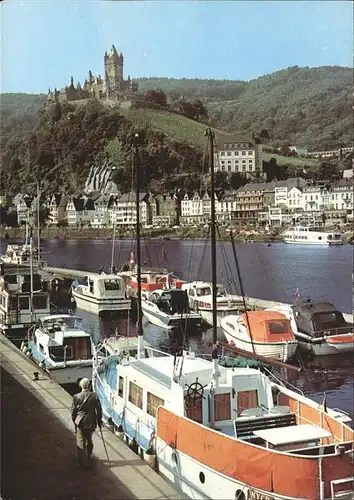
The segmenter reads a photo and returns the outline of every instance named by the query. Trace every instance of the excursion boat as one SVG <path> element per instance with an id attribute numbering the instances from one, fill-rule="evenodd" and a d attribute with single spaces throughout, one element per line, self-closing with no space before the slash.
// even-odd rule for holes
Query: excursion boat
<path id="1" fill-rule="evenodd" d="M 183 283 L 181 288 L 186 291 L 188 295 L 189 304 L 192 310 L 200 314 L 204 322 L 210 325 L 213 324 L 212 299 L 212 284 L 208 282 L 198 281 Z M 238 296 L 228 294 L 222 285 L 217 285 L 217 326 L 220 326 L 221 318 L 227 315 L 236 313 L 244 310 L 242 299 Z"/>
<path id="2" fill-rule="evenodd" d="M 221 327 L 229 344 L 245 351 L 252 352 L 258 355 L 284 362 L 293 357 L 296 351 L 298 344 L 291 327 L 289 319 L 283 314 L 275 311 L 252 311 L 239 315 L 230 315 L 221 319 Z"/>
<path id="3" fill-rule="evenodd" d="M 124 278 L 116 274 L 92 274 L 86 277 L 86 284 L 79 284 L 72 288 L 72 296 L 75 300 L 77 308 L 95 314 L 119 312 L 126 313 L 131 310 L 131 301 L 127 298 Z"/>
<path id="4" fill-rule="evenodd" d="M 327 245 L 331 246 L 338 245 L 343 245 L 344 241 L 342 235 L 337 232 L 323 232 L 319 228 L 307 226 L 295 226 L 295 227 L 285 232 L 283 236 L 284 243 L 304 244 L 321 245 Z"/>
<path id="5" fill-rule="evenodd" d="M 35 323 L 41 318 L 51 313 L 50 302 L 50 293 L 48 290 L 48 282 L 44 281 L 39 273 L 30 273 L 23 269 L 23 271 L 9 271 L 0 277 L 0 326 L 2 333 L 14 340 L 23 338 L 31 325 Z"/>
<path id="6" fill-rule="evenodd" d="M 84 331 L 81 318 L 75 315 L 61 314 L 57 314 L 47 316 L 41 319 L 38 326 L 34 330 L 33 337 L 28 343 L 25 351 L 39 366 L 44 371 L 57 383 L 63 385 L 77 382 L 77 380 L 84 377 L 90 379 L 92 378 L 92 347 L 90 334 Z"/>
<path id="7" fill-rule="evenodd" d="M 144 453 L 155 456 L 159 473 L 171 481 L 190 498 L 223 498 L 283 500 L 353 499 L 353 430 L 342 421 L 341 414 L 325 408 L 311 400 L 274 382 L 261 372 L 252 368 L 226 368 L 219 366 L 215 374 L 212 362 L 196 357 L 193 353 L 185 352 L 179 358 L 146 347 L 140 359 L 126 351 L 106 355 L 99 351 L 95 353 L 93 364 L 93 385 L 103 406 L 104 420 L 110 422 L 117 434 L 123 434 Z"/>
<path id="8" fill-rule="evenodd" d="M 151 323 L 164 328 L 171 329 L 199 329 L 202 325 L 202 319 L 200 314 L 191 311 L 189 307 L 187 293 L 183 290 L 175 288 L 156 289 L 142 300 L 141 307 L 143 314 Z"/>
<path id="9" fill-rule="evenodd" d="M 347 321 L 343 314 L 339 311 L 331 303 L 307 301 L 293 305 L 278 305 L 277 309 L 287 315 L 291 322 L 294 333 L 299 343 L 299 346 L 317 356 L 322 355 L 342 354 L 354 351 L 354 341 L 353 322 Z"/>

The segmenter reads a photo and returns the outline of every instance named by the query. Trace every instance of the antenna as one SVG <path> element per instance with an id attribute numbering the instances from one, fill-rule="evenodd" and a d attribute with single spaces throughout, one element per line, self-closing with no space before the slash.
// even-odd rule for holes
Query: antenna
<path id="1" fill-rule="evenodd" d="M 30 311 L 31 325 L 33 321 L 33 239 L 31 235 L 30 242 Z"/>

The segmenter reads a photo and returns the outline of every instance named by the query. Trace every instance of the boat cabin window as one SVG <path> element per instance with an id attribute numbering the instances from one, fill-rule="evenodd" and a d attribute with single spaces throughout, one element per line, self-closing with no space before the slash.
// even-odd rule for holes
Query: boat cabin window
<path id="1" fill-rule="evenodd" d="M 49 349 L 49 354 L 52 359 L 56 362 L 61 362 L 65 360 L 63 359 L 70 359 L 70 354 L 69 349 L 66 349 L 66 354 L 63 346 L 50 346 Z"/>
<path id="2" fill-rule="evenodd" d="M 202 406 L 203 400 L 202 396 L 198 395 L 194 397 L 192 396 L 188 398 L 186 396 L 185 401 L 185 411 L 186 417 L 192 420 L 197 422 L 202 423 L 203 419 Z"/>
<path id="3" fill-rule="evenodd" d="M 17 307 L 18 303 L 17 298 L 16 296 L 10 296 L 10 309 L 17 309 Z"/>
<path id="4" fill-rule="evenodd" d="M 35 310 L 38 309 L 46 309 L 47 305 L 47 300 L 45 296 L 33 296 L 33 307 Z"/>
<path id="5" fill-rule="evenodd" d="M 121 289 L 120 285 L 120 281 L 117 279 L 112 279 L 108 280 L 104 280 L 104 284 L 106 292 L 107 291 L 118 291 Z"/>
<path id="6" fill-rule="evenodd" d="M 248 409 L 252 408 L 256 408 L 259 406 L 258 399 L 258 394 L 257 390 L 252 390 L 248 391 L 241 391 L 237 393 L 237 410 L 239 417 L 242 413 L 242 412 Z"/>
<path id="7" fill-rule="evenodd" d="M 89 279 L 88 281 L 90 293 L 92 293 L 93 295 L 94 291 L 94 285 L 93 281 Z"/>
<path id="8" fill-rule="evenodd" d="M 164 406 L 165 403 L 163 399 L 158 397 L 154 395 L 149 392 L 147 392 L 147 413 L 155 418 L 157 413 L 157 408 L 160 406 Z"/>
<path id="9" fill-rule="evenodd" d="M 288 332 L 289 330 L 289 322 L 286 320 L 272 320 L 267 322 L 269 331 L 272 334 L 283 334 Z"/>
<path id="10" fill-rule="evenodd" d="M 226 325 L 227 326 L 233 330 L 235 330 L 235 326 L 231 323 L 227 322 L 225 323 Z"/>
<path id="11" fill-rule="evenodd" d="M 19 308 L 22 310 L 29 310 L 29 298 L 27 297 L 19 297 Z"/>
<path id="12" fill-rule="evenodd" d="M 121 397 L 123 397 L 124 385 L 124 378 L 121 376 L 119 376 L 118 387 L 118 395 Z"/>
<path id="13" fill-rule="evenodd" d="M 17 284 L 17 275 L 15 274 L 13 275 L 6 275 L 4 276 L 4 280 L 8 282 L 10 284 Z"/>
<path id="14" fill-rule="evenodd" d="M 230 393 L 224 393 L 222 394 L 215 394 L 214 399 L 215 397 L 215 421 L 231 420 L 231 400 Z M 210 418 L 210 407 L 209 408 L 209 420 Z M 210 400 L 208 404 L 210 405 Z"/>
<path id="15" fill-rule="evenodd" d="M 73 359 L 87 359 L 91 358 L 90 338 L 86 337 L 80 338 L 65 338 L 64 341 L 67 346 L 67 358 L 69 358 L 69 349 L 70 351 L 70 357 Z"/>
<path id="16" fill-rule="evenodd" d="M 204 288 L 199 288 L 196 290 L 197 296 L 200 296 L 211 295 L 212 291 L 210 287 L 202 287 Z"/>
<path id="17" fill-rule="evenodd" d="M 313 319 L 315 330 L 324 330 L 337 328 L 340 326 L 345 325 L 345 321 L 341 313 L 336 311 L 337 312 L 330 312 L 315 314 Z"/>
<path id="18" fill-rule="evenodd" d="M 143 389 L 139 386 L 136 384 L 130 381 L 129 386 L 129 398 L 128 398 L 130 402 L 139 408 L 142 409 L 143 395 Z"/>

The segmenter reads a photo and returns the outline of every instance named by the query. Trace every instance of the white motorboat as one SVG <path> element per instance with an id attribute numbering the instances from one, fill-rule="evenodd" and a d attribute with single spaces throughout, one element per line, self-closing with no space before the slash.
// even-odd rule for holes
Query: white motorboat
<path id="1" fill-rule="evenodd" d="M 354 352 L 354 341 L 353 322 L 347 321 L 343 314 L 339 311 L 330 303 L 306 301 L 294 305 L 280 304 L 272 308 L 285 314 L 291 322 L 292 328 L 301 348 L 317 356 L 321 355 L 344 354 L 342 353 Z"/>
<path id="2" fill-rule="evenodd" d="M 39 324 L 34 330 L 32 338 L 28 343 L 26 352 L 39 366 L 42 370 L 47 372 L 51 379 L 60 384 L 76 383 L 79 379 L 84 377 L 90 379 L 92 376 L 92 347 L 90 335 L 84 331 L 81 318 L 75 315 L 61 314 L 56 314 L 44 317 L 40 320 Z"/>
<path id="3" fill-rule="evenodd" d="M 72 296 L 75 300 L 77 308 L 91 313 L 98 314 L 109 312 L 116 312 L 127 313 L 131 308 L 131 301 L 126 295 L 126 285 L 123 277 L 115 274 L 105 274 L 90 274 L 87 278 L 86 284 L 79 284 L 72 289 Z"/>
<path id="4" fill-rule="evenodd" d="M 325 245 L 330 246 L 343 245 L 344 241 L 342 235 L 337 232 L 325 232 L 320 230 L 320 228 L 313 227 L 307 226 L 295 226 L 295 227 L 286 231 L 283 235 L 283 239 L 285 243 L 301 244 L 314 245 Z"/>
<path id="5" fill-rule="evenodd" d="M 210 325 L 214 324 L 213 323 L 212 298 L 212 284 L 208 282 L 198 281 L 182 283 L 181 289 L 187 292 L 190 308 L 200 314 L 204 322 Z M 220 326 L 221 318 L 227 315 L 236 313 L 244 310 L 242 299 L 240 296 L 228 294 L 222 285 L 217 285 L 217 295 L 216 299 L 217 303 L 217 326 Z"/>
<path id="6" fill-rule="evenodd" d="M 284 362 L 293 357 L 298 346 L 288 318 L 285 315 L 275 311 L 251 311 L 238 315 L 229 315 L 221 319 L 221 326 L 228 342 L 238 348 L 259 355 Z"/>
<path id="7" fill-rule="evenodd" d="M 24 337 L 29 327 L 43 317 L 51 313 L 50 304 L 50 293 L 48 290 L 48 283 L 42 279 L 41 275 L 37 273 L 31 273 L 23 268 L 22 270 L 13 271 L 5 271 L 4 275 L 0 277 L 0 326 L 2 333 L 12 339 L 20 339 Z"/>
<path id="8" fill-rule="evenodd" d="M 184 290 L 173 288 L 167 288 L 163 289 L 158 289 L 152 292 L 148 296 L 146 293 L 141 305 L 143 314 L 151 323 L 164 328 L 171 329 L 184 329 L 182 330 L 199 329 L 202 325 L 202 319 L 199 313 L 190 311 L 187 294 Z"/>

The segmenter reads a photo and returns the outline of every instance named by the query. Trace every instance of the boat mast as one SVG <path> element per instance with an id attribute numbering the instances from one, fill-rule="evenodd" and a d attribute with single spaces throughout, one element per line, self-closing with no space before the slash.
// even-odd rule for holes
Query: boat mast
<path id="1" fill-rule="evenodd" d="M 113 238 L 112 245 L 111 262 L 111 273 L 113 273 L 114 256 L 115 248 L 116 229 L 116 213 L 115 216 L 113 230 Z"/>
<path id="2" fill-rule="evenodd" d="M 144 349 L 143 340 L 142 315 L 141 302 L 141 256 L 140 233 L 140 180 L 139 143 L 139 134 L 135 132 L 134 139 L 134 145 L 133 160 L 135 165 L 136 185 L 136 232 L 137 254 L 137 280 L 138 284 L 137 293 L 137 321 L 138 343 L 138 359 L 142 358 Z"/>
<path id="3" fill-rule="evenodd" d="M 31 235 L 30 240 L 30 312 L 31 324 L 33 321 L 33 239 Z"/>
<path id="4" fill-rule="evenodd" d="M 211 256 L 212 278 L 212 303 L 213 343 L 212 352 L 213 376 L 216 387 L 218 384 L 218 363 L 217 340 L 217 287 L 216 264 L 216 221 L 215 198 L 215 184 L 214 161 L 214 141 L 215 135 L 209 126 L 204 134 L 208 137 L 209 149 L 209 156 L 210 176 L 211 190 L 210 188 L 211 198 L 211 219 L 210 223 L 211 227 Z"/>
<path id="5" fill-rule="evenodd" d="M 38 258 L 37 256 L 38 262 L 38 268 L 40 268 L 40 213 L 39 194 L 39 184 L 37 181 L 37 242 Z"/>

